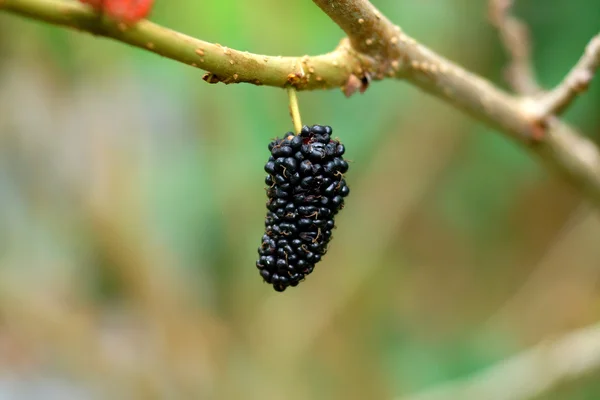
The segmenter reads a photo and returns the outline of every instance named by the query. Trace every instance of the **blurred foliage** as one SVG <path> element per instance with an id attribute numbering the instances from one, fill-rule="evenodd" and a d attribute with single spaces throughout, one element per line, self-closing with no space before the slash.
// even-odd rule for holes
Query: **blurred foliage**
<path id="1" fill-rule="evenodd" d="M 514 143 L 401 81 L 374 83 L 366 94 L 347 99 L 338 91 L 300 93 L 303 122 L 329 124 L 346 145 L 352 162 L 348 178 L 352 191 L 327 256 L 305 283 L 281 295 L 262 283 L 254 265 L 264 220 L 263 168 L 269 139 L 291 130 L 284 90 L 246 85 L 206 85 L 199 70 L 111 41 L 0 13 L 0 362 L 0 375 L 26 383 L 33 376 L 50 376 L 85 384 L 102 398 L 144 398 L 287 399 L 387 399 L 475 372 L 545 338 L 594 322 L 599 315 L 598 246 L 591 241 L 568 243 L 559 269 L 544 257 L 592 215 L 573 214 L 580 204 L 580 197 Z M 344 35 L 312 2 L 158 0 L 151 20 L 188 34 L 233 48 L 274 55 L 318 54 L 333 49 Z M 502 77 L 506 57 L 493 28 L 486 21 L 486 1 L 456 0 L 378 0 L 373 3 L 408 33 L 441 54 L 505 87 Z M 556 85 L 579 57 L 587 41 L 600 29 L 598 0 L 519 0 L 515 11 L 531 26 L 536 70 L 544 87 Z M 595 139 L 599 137 L 600 85 L 596 81 L 567 114 L 567 119 Z M 561 387 L 557 399 L 596 399 L 600 391 L 597 375 Z M 591 223 L 585 234 L 598 238 L 600 225 Z M 7 389 L 0 379 L 0 398 Z"/>

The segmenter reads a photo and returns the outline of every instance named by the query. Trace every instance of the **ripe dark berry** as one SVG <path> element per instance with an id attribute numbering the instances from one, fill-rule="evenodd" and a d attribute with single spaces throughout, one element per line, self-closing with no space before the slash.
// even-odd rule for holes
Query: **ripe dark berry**
<path id="1" fill-rule="evenodd" d="M 344 207 L 344 199 L 350 192 L 343 175 L 348 169 L 348 163 L 342 158 L 346 148 L 337 140 L 331 139 L 332 129 L 327 126 L 316 125 L 311 127 L 304 126 L 298 136 L 288 132 L 284 137 L 273 140 L 268 146 L 271 155 L 264 169 L 269 175 L 265 178 L 268 200 L 266 205 L 268 210 L 265 220 L 265 233 L 258 251 L 259 258 L 256 264 L 264 281 L 272 285 L 276 291 L 282 292 L 289 286 L 294 287 L 314 270 L 315 264 L 319 262 L 325 253 L 332 236 L 331 231 L 335 227 L 334 216 Z"/>
<path id="2" fill-rule="evenodd" d="M 274 174 L 276 170 L 275 163 L 271 161 L 269 161 L 265 166 L 264 168 L 266 172 L 270 174 Z"/>

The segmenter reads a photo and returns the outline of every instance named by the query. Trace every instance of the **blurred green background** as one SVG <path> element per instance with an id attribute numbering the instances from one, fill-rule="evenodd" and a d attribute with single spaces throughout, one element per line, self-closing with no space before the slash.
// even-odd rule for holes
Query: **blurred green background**
<path id="1" fill-rule="evenodd" d="M 0 13 L 0 399 L 391 399 L 465 377 L 548 338 L 594 323 L 600 315 L 600 220 L 583 206 L 578 194 L 509 140 L 401 81 L 375 82 L 365 94 L 346 99 L 339 90 L 302 92 L 299 97 L 304 124 L 328 124 L 347 146 L 347 158 L 353 161 L 347 177 L 351 190 L 328 254 L 303 284 L 280 295 L 262 283 L 255 266 L 265 213 L 264 170 L 269 140 L 292 129 L 284 90 L 246 85 L 206 85 L 201 71 L 119 43 Z M 332 50 L 344 35 L 311 1 L 158 0 L 151 20 L 179 31 L 233 48 L 272 55 L 318 54 Z M 486 0 L 374 0 L 374 4 L 407 33 L 452 60 L 504 87 L 505 53 L 487 19 Z M 556 85 L 579 57 L 589 39 L 600 30 L 599 0 L 519 0 L 515 12 L 531 26 L 536 71 L 544 87 Z M 600 137 L 600 82 L 596 82 L 575 104 L 565 117 L 592 138 Z M 600 399 L 600 373 L 562 385 L 543 399 Z"/>

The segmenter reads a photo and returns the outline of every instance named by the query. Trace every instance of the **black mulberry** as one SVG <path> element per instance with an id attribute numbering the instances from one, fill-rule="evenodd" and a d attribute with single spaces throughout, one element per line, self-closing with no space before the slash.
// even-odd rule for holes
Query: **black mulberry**
<path id="1" fill-rule="evenodd" d="M 272 285 L 276 291 L 283 291 L 289 286 L 296 286 L 306 275 L 310 274 L 326 252 L 334 226 L 334 217 L 344 205 L 344 199 L 350 192 L 343 175 L 348 169 L 348 163 L 342 158 L 346 148 L 337 140 L 331 139 L 332 129 L 328 126 L 315 125 L 311 127 L 304 126 L 298 136 L 288 132 L 283 139 L 277 138 L 268 145 L 271 155 L 264 169 L 268 174 L 265 179 L 268 200 L 266 205 L 268 210 L 265 221 L 265 233 L 258 251 L 259 258 L 256 264 L 264 281 Z"/>

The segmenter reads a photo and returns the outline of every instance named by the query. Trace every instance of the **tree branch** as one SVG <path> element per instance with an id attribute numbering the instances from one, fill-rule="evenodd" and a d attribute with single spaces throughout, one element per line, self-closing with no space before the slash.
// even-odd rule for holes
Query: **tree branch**
<path id="1" fill-rule="evenodd" d="M 375 69 L 364 73 L 373 73 L 376 79 L 383 79 L 386 75 L 406 80 L 468 113 L 475 118 L 515 139 L 543 160 L 546 165 L 559 172 L 596 205 L 600 208 L 600 152 L 592 142 L 558 120 L 540 122 L 535 105 L 528 99 L 515 98 L 493 86 L 487 81 L 469 72 L 433 52 L 407 35 L 385 18 L 366 0 L 343 0 L 334 2 L 327 0 L 312 0 L 320 7 L 348 34 L 352 34 L 351 43 L 361 43 L 369 34 L 367 28 L 377 31 L 378 46 L 388 48 L 385 54 L 400 54 L 399 58 L 375 64 Z"/>
<path id="2" fill-rule="evenodd" d="M 534 398 L 564 382 L 594 371 L 600 368 L 600 325 L 594 325 L 573 332 L 554 340 L 549 340 L 463 380 L 447 383 L 421 393 L 404 397 L 398 400 L 479 400 L 492 398 L 496 400 L 522 400 Z"/>
<path id="3" fill-rule="evenodd" d="M 401 57 L 400 48 L 396 45 L 400 28 L 395 26 L 368 1 L 362 0 L 313 0 L 347 35 L 350 40 L 352 47 L 361 53 L 374 57 L 385 64 L 383 67 L 390 67 L 391 61 Z M 379 72 L 384 72 L 384 68 Z"/>
<path id="4" fill-rule="evenodd" d="M 600 153 L 594 144 L 560 121 L 539 119 L 537 102 L 516 98 L 502 91 L 483 79 L 438 55 L 405 34 L 385 17 L 366 0 L 312 0 L 324 11 L 349 35 L 349 41 L 343 41 L 333 53 L 311 57 L 270 57 L 232 50 L 220 45 L 201 41 L 143 20 L 130 29 L 123 29 L 99 18 L 89 9 L 75 2 L 52 0 L 0 0 L 0 9 L 40 20 L 115 39 L 208 71 L 205 79 L 210 83 L 223 82 L 227 83 L 244 82 L 280 87 L 292 85 L 301 90 L 343 87 L 353 82 L 362 82 L 364 91 L 370 79 L 398 78 L 406 80 L 504 133 L 538 156 L 549 166 L 560 173 L 598 207 L 600 207 Z"/>
<path id="5" fill-rule="evenodd" d="M 600 34 L 598 34 L 588 44 L 583 55 L 578 62 L 567 75 L 561 83 L 551 91 L 546 94 L 539 100 L 540 106 L 540 116 L 545 117 L 561 114 L 574 101 L 577 96 L 588 88 L 598 68 L 600 68 Z"/>
<path id="6" fill-rule="evenodd" d="M 291 84 L 302 90 L 336 88 L 344 85 L 351 73 L 362 68 L 361 63 L 369 64 L 368 59 L 354 52 L 345 41 L 333 52 L 318 56 L 286 57 L 258 55 L 231 49 L 221 45 L 202 41 L 144 20 L 129 28 L 102 19 L 88 7 L 73 1 L 49 0 L 0 0 L 0 11 L 5 10 L 31 18 L 117 40 L 160 55 L 211 72 L 205 79 L 210 83 L 233 83 L 246 82 L 254 84 L 281 87 Z"/>
<path id="7" fill-rule="evenodd" d="M 533 69 L 531 58 L 531 46 L 528 28 L 525 24 L 511 14 L 511 9 L 515 0 L 490 0 L 489 5 L 489 17 L 492 25 L 496 27 L 498 31 L 502 42 L 509 55 L 511 60 L 506 72 L 506 79 L 508 82 L 517 93 L 525 95 L 532 95 L 540 91 Z"/>

